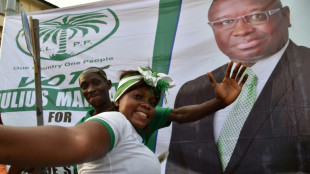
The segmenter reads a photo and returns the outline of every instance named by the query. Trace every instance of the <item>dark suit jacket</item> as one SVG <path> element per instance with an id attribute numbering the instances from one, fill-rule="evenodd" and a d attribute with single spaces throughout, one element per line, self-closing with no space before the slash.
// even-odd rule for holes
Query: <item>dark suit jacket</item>
<path id="1" fill-rule="evenodd" d="M 249 174 L 300 173 L 310 173 L 310 49 L 303 47 L 296 46 L 291 40 L 290 44 L 269 78 L 251 111 L 240 133 L 239 139 L 225 172 L 226 173 Z M 169 155 L 166 167 L 166 174 L 192 174 L 196 173 L 213 174 L 223 173 L 221 169 L 220 160 L 216 144 L 214 138 L 214 131 L 213 124 L 214 116 L 213 114 L 195 122 L 180 125 L 176 123 L 173 124 L 171 140 L 169 150 Z M 209 81 L 208 77 L 205 75 L 186 83 L 182 86 L 176 98 L 175 107 L 179 107 L 192 104 L 198 104 L 211 99 L 215 97 L 213 90 Z M 218 82 L 223 79 L 227 65 L 225 65 L 212 72 Z"/>

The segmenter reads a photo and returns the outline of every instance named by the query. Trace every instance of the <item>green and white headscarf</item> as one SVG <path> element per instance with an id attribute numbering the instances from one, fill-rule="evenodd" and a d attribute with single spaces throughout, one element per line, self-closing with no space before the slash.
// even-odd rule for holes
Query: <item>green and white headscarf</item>
<path id="1" fill-rule="evenodd" d="M 171 88 L 175 86 L 175 83 L 169 75 L 163 73 L 159 73 L 153 72 L 149 69 L 144 67 L 138 67 L 139 75 L 127 75 L 122 78 L 119 83 L 117 89 L 115 96 L 115 101 L 117 101 L 125 92 L 125 91 L 138 82 L 143 79 L 149 86 L 151 86 L 155 93 L 159 93 L 164 92 L 168 90 L 168 88 Z"/>

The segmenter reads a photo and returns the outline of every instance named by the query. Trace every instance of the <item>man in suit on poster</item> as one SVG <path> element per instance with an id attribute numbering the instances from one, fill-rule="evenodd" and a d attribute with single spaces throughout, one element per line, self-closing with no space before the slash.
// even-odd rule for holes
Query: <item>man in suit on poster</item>
<path id="1" fill-rule="evenodd" d="M 166 173 L 190 174 L 203 173 L 215 174 L 220 173 L 254 174 L 277 173 L 310 173 L 310 78 L 310 49 L 305 47 L 295 45 L 289 38 L 288 29 L 290 25 L 290 12 L 288 7 L 282 7 L 281 0 L 214 0 L 210 7 L 208 16 L 217 44 L 221 51 L 234 61 L 240 61 L 248 66 L 256 75 L 256 98 L 241 124 L 238 134 L 230 137 L 236 138 L 231 154 L 225 154 L 218 145 L 222 130 L 225 126 L 229 114 L 236 107 L 238 99 L 231 105 L 224 109 L 195 122 L 181 125 L 173 123 L 171 140 L 166 168 Z M 184 84 L 178 92 L 175 103 L 176 108 L 186 105 L 197 104 L 215 97 L 207 77 L 203 75 Z M 217 80 L 223 77 L 227 64 L 211 72 Z M 250 106 L 247 102 L 238 105 Z M 228 159 L 225 164 L 222 154 Z"/>

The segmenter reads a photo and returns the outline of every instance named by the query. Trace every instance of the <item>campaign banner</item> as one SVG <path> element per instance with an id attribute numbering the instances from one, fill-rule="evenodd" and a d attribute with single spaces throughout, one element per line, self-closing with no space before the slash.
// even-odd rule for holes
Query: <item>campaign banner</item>
<path id="1" fill-rule="evenodd" d="M 135 70 L 139 66 L 151 67 L 154 71 L 167 73 L 173 77 L 177 84 L 175 88 L 169 90 L 165 102 L 161 103 L 165 107 L 173 107 L 175 97 L 178 89 L 183 83 L 200 74 L 207 72 L 209 68 L 217 66 L 206 63 L 207 67 L 197 67 L 199 64 L 207 62 L 211 58 L 222 54 L 212 49 L 216 47 L 210 28 L 207 24 L 206 17 L 208 7 L 211 2 L 196 1 L 167 0 L 163 1 L 153 0 L 147 1 L 125 0 L 120 2 L 116 1 L 107 1 L 78 6 L 43 11 L 27 14 L 34 19 L 38 19 L 40 24 L 40 50 L 44 125 L 51 125 L 72 126 L 85 116 L 87 110 L 91 107 L 81 93 L 78 82 L 78 77 L 83 70 L 89 67 L 103 67 L 107 65 L 111 65 L 106 72 L 113 85 L 109 95 L 113 101 L 121 70 Z M 22 26 L 21 15 L 5 17 L 0 64 L 0 108 L 4 124 L 16 126 L 36 126 L 36 112 L 34 82 L 34 68 L 32 56 L 28 51 Z M 169 137 L 169 127 L 167 133 L 164 129 L 157 135 L 164 135 L 154 139 L 154 151 L 158 154 L 168 150 L 166 137 Z M 204 44 L 214 45 L 208 49 L 202 49 Z M 228 61 L 223 61 L 218 61 L 218 65 Z M 196 66 L 195 72 L 191 70 Z M 54 168 L 54 173 L 58 171 Z M 65 171 L 69 170 L 67 166 Z M 156 148 L 156 140 L 158 144 Z"/>
<path id="2" fill-rule="evenodd" d="M 150 62 L 153 52 L 154 41 L 156 32 L 158 7 L 158 1 L 145 3 L 137 1 L 135 2 L 125 1 L 121 4 L 115 3 L 109 3 L 69 9 L 59 9 L 37 14 L 29 14 L 34 19 L 38 19 L 40 23 L 40 45 L 41 67 L 44 125 L 54 124 L 69 125 L 73 125 L 82 117 L 89 105 L 83 98 L 79 88 L 78 79 L 80 72 L 90 66 L 102 67 L 108 65 L 112 66 L 107 72 L 114 85 L 111 91 L 111 99 L 115 91 L 115 87 L 118 81 L 119 71 L 125 69 L 136 69 L 137 65 L 146 66 L 151 66 Z M 35 103 L 34 90 L 34 71 L 32 58 L 26 47 L 20 16 L 6 17 L 3 38 L 1 56 L 1 79 L 3 82 L 1 85 L 1 110 L 4 123 L 9 125 L 30 126 L 36 125 Z M 153 8 L 147 9 L 148 5 Z M 136 11 L 137 7 L 142 10 Z"/>
<path id="3" fill-rule="evenodd" d="M 44 125 L 74 126 L 86 113 L 91 107 L 84 98 L 80 90 L 78 79 L 82 71 L 89 67 L 102 67 L 111 65 L 105 72 L 114 85 L 110 91 L 110 97 L 113 102 L 121 70 L 136 70 L 138 66 L 150 67 L 155 71 L 169 74 L 176 81 L 176 86 L 168 90 L 166 97 L 160 104 L 164 107 L 175 107 L 175 100 L 180 88 L 187 82 L 202 76 L 228 63 L 230 59 L 220 51 L 216 43 L 212 29 L 208 24 L 208 11 L 212 0 L 150 0 L 146 1 L 134 0 L 106 0 L 103 1 L 70 7 L 41 11 L 27 14 L 34 19 L 38 19 L 40 24 L 40 52 L 42 84 L 42 92 Z M 36 126 L 37 122 L 36 117 L 33 58 L 28 51 L 22 26 L 21 15 L 7 16 L 5 20 L 1 47 L 0 68 L 0 107 L 2 119 L 5 125 L 20 126 Z M 195 173 L 197 169 L 187 166 L 186 160 L 195 161 L 203 161 L 204 157 L 198 155 L 204 150 L 198 148 L 204 141 L 188 141 L 187 137 L 183 140 L 174 141 L 175 144 L 191 143 L 198 149 L 181 149 L 187 152 L 178 156 L 175 149 L 171 149 L 169 156 L 175 155 L 186 162 L 182 163 L 170 162 L 170 167 L 166 169 L 166 160 L 162 164 L 162 173 L 174 173 L 174 168 Z M 157 156 L 170 149 L 172 126 L 159 130 L 153 138 L 154 150 Z M 49 168 L 49 173 L 73 173 L 72 165 L 58 168 Z M 193 130 L 203 134 L 204 129 L 200 130 L 197 125 L 199 122 L 187 124 L 188 130 Z M 213 94 L 213 89 L 208 92 Z M 189 139 L 194 137 L 188 135 Z"/>

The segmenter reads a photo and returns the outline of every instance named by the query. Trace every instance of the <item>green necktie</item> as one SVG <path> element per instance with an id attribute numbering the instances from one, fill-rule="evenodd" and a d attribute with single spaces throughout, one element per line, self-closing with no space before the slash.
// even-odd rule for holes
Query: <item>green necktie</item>
<path id="1" fill-rule="evenodd" d="M 250 112 L 256 100 L 256 93 L 257 77 L 251 69 L 247 68 L 244 74 L 248 72 L 248 78 L 242 89 L 241 93 L 237 99 L 237 103 L 236 104 L 227 117 L 219 136 L 218 142 L 217 144 L 220 156 L 223 172 L 226 168 L 233 152 L 238 139 L 239 135 L 244 123 Z"/>

